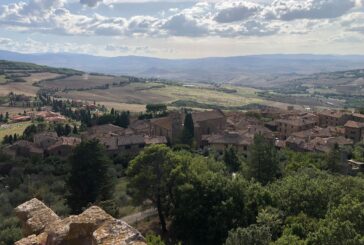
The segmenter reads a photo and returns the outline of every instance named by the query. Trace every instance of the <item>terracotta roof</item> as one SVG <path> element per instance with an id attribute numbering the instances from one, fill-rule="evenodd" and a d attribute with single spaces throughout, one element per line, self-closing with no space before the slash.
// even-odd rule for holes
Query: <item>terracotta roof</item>
<path id="1" fill-rule="evenodd" d="M 364 127 L 364 123 L 357 122 L 353 121 L 349 121 L 343 126 L 351 128 L 362 128 Z"/>
<path id="2" fill-rule="evenodd" d="M 118 133 L 123 132 L 125 129 L 121 127 L 111 124 L 107 124 L 103 125 L 99 125 L 95 126 L 92 127 L 87 130 L 89 134 L 101 134 Z"/>
<path id="3" fill-rule="evenodd" d="M 9 147 L 9 149 L 14 150 L 15 150 L 19 147 L 23 148 L 27 148 L 31 153 L 37 153 L 42 154 L 43 152 L 44 151 L 32 142 L 24 140 L 19 140 Z"/>
<path id="4" fill-rule="evenodd" d="M 319 115 L 329 116 L 330 117 L 341 118 L 343 116 L 348 114 L 349 113 L 335 110 L 324 110 L 320 112 L 319 111 Z"/>
<path id="5" fill-rule="evenodd" d="M 166 137 L 162 136 L 156 136 L 152 137 L 146 136 L 145 139 L 145 143 L 146 145 L 157 144 L 167 144 L 167 140 Z"/>
<path id="6" fill-rule="evenodd" d="M 153 119 L 150 121 L 152 125 L 153 124 L 154 124 L 160 127 L 168 130 L 172 130 L 172 118 L 168 117 L 164 117 L 160 118 Z"/>
<path id="7" fill-rule="evenodd" d="M 364 119 L 364 114 L 356 113 L 354 113 L 353 116 L 355 117 Z"/>
<path id="8" fill-rule="evenodd" d="M 106 136 L 99 138 L 98 138 L 100 143 L 105 146 L 106 149 L 109 150 L 118 150 L 117 139 L 117 137 L 112 136 L 108 135 L 110 136 Z"/>
<path id="9" fill-rule="evenodd" d="M 130 135 L 128 136 L 121 136 L 117 137 L 117 142 L 118 146 L 130 145 L 145 144 L 144 136 L 142 135 Z"/>
<path id="10" fill-rule="evenodd" d="M 47 150 L 51 150 L 60 146 L 66 146 L 64 145 L 71 146 L 76 146 L 81 143 L 81 139 L 76 137 L 59 137 L 58 141 L 54 144 L 48 147 Z"/>
<path id="11" fill-rule="evenodd" d="M 295 117 L 295 118 L 284 119 L 280 119 L 276 120 L 278 123 L 282 123 L 290 125 L 299 126 L 301 126 L 315 123 L 316 121 L 312 119 L 304 119 L 299 117 Z"/>
<path id="12" fill-rule="evenodd" d="M 250 138 L 245 137 L 242 135 L 236 132 L 226 132 L 222 134 L 204 135 L 202 136 L 202 140 L 204 140 L 208 142 L 210 144 L 221 144 L 242 145 L 249 145 L 252 143 L 252 139 Z"/>
<path id="13" fill-rule="evenodd" d="M 202 121 L 216 119 L 225 118 L 225 116 L 223 112 L 219 110 L 214 110 L 210 111 L 196 112 L 192 113 L 192 117 L 194 122 L 200 122 Z"/>

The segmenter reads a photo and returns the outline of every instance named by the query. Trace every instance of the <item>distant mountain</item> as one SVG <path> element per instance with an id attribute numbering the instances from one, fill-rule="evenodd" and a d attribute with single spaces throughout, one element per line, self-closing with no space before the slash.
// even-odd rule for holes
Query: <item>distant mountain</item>
<path id="1" fill-rule="evenodd" d="M 0 51 L 0 59 L 16 61 L 29 62 L 56 67 L 65 67 L 90 72 L 96 72 L 119 75 L 123 74 L 128 75 L 148 77 L 157 77 L 169 79 L 192 81 L 215 82 L 224 82 L 233 81 L 238 84 L 239 79 L 246 79 L 247 76 L 251 80 L 257 79 L 262 76 L 281 75 L 309 74 L 323 72 L 339 71 L 364 68 L 364 56 L 344 55 L 346 56 L 326 55 L 261 55 L 229 57 L 217 57 L 194 59 L 165 59 L 137 56 L 105 57 L 81 54 L 59 53 L 24 54 L 20 53 L 5 51 Z"/>

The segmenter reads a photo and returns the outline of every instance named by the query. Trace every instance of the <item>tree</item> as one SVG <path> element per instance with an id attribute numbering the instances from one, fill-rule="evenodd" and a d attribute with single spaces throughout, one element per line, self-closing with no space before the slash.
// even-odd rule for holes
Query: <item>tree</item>
<path id="1" fill-rule="evenodd" d="M 271 235 L 268 227 L 265 226 L 251 225 L 249 227 L 245 228 L 239 228 L 235 230 L 229 232 L 229 234 L 227 240 L 226 239 L 225 245 L 244 245 L 248 244 L 255 245 L 269 245 L 269 244 L 271 240 Z"/>
<path id="2" fill-rule="evenodd" d="M 70 176 L 67 183 L 69 194 L 67 197 L 67 202 L 73 213 L 78 213 L 89 204 L 110 199 L 114 184 L 114 180 L 110 170 L 112 162 L 106 154 L 105 150 L 96 139 L 91 141 L 83 142 L 77 146 L 70 160 L 71 166 Z"/>
<path id="3" fill-rule="evenodd" d="M 278 175 L 280 170 L 279 165 L 278 154 L 273 143 L 269 140 L 263 137 L 263 136 L 259 134 L 254 137 L 254 142 L 249 150 L 248 159 L 249 176 L 255 179 L 260 182 L 264 185 L 274 180 Z"/>
<path id="4" fill-rule="evenodd" d="M 74 125 L 72 133 L 76 135 L 78 134 L 78 130 L 77 125 Z"/>
<path id="5" fill-rule="evenodd" d="M 58 136 L 61 137 L 59 136 L 64 136 L 65 134 L 65 129 L 63 125 L 61 124 L 57 124 L 55 130 Z"/>
<path id="6" fill-rule="evenodd" d="M 165 216 L 167 215 L 171 202 L 171 195 L 170 191 L 172 178 L 171 177 L 172 171 L 177 164 L 171 149 L 164 145 L 152 145 L 152 146 L 145 148 L 136 158 L 131 161 L 127 171 L 127 174 L 131 177 L 129 186 L 130 192 L 136 201 L 143 201 L 148 199 L 151 200 L 154 205 L 157 209 L 161 227 L 163 232 L 167 231 Z"/>
<path id="7" fill-rule="evenodd" d="M 167 110 L 167 106 L 164 104 L 147 104 L 146 107 L 146 112 L 150 114 L 152 114 L 153 117 L 156 117 L 165 115 Z"/>
<path id="8" fill-rule="evenodd" d="M 36 131 L 38 131 L 36 126 L 33 124 L 29 125 L 24 131 L 23 134 L 23 138 L 27 140 L 28 140 L 32 139 L 34 134 L 38 132 Z"/>
<path id="9" fill-rule="evenodd" d="M 128 127 L 130 122 L 129 119 L 130 113 L 125 111 L 122 112 L 116 116 L 115 123 L 116 125 L 121 127 L 126 128 Z"/>
<path id="10" fill-rule="evenodd" d="M 235 148 L 231 146 L 230 146 L 224 150 L 224 152 L 223 159 L 227 166 L 231 173 L 232 172 L 237 172 L 240 168 L 240 161 L 236 152 Z"/>
<path id="11" fill-rule="evenodd" d="M 328 170 L 332 172 L 338 172 L 340 171 L 341 159 L 341 152 L 338 144 L 335 144 L 328 154 L 326 158 L 326 162 Z"/>
<path id="12" fill-rule="evenodd" d="M 67 136 L 71 134 L 72 130 L 71 126 L 68 124 L 66 124 L 64 128 L 64 135 Z"/>
<path id="13" fill-rule="evenodd" d="M 355 160 L 364 162 L 364 142 L 360 142 L 356 144 L 354 148 L 353 155 L 353 156 Z"/>
<path id="14" fill-rule="evenodd" d="M 182 129 L 181 143 L 184 144 L 188 145 L 192 145 L 193 140 L 194 136 L 194 125 L 192 115 L 191 113 L 187 113 L 185 117 L 183 131 Z"/>

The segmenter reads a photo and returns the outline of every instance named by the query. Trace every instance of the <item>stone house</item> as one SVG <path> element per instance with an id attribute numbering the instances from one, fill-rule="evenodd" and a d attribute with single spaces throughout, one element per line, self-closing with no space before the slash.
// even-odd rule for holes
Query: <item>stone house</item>
<path id="1" fill-rule="evenodd" d="M 45 149 L 45 155 L 47 156 L 51 155 L 52 156 L 57 156 L 61 158 L 65 158 L 70 156 L 73 152 L 73 151 L 76 147 L 78 145 L 81 143 L 81 139 L 76 137 L 59 137 L 57 142 L 54 144 Z"/>
<path id="2" fill-rule="evenodd" d="M 278 136 L 283 139 L 285 139 L 291 135 L 293 133 L 303 131 L 314 128 L 314 127 L 318 125 L 318 121 L 314 118 L 297 116 L 296 117 L 292 117 L 288 119 L 282 119 L 276 120 L 277 126 Z"/>
<path id="3" fill-rule="evenodd" d="M 357 113 L 353 113 L 355 114 L 352 114 L 352 120 L 357 122 L 361 122 L 364 123 L 364 114 Z"/>
<path id="4" fill-rule="evenodd" d="M 39 147 L 35 144 L 32 142 L 24 140 L 20 140 L 5 148 L 4 151 L 7 154 L 13 157 L 43 157 L 43 149 Z"/>
<path id="5" fill-rule="evenodd" d="M 252 138 L 247 137 L 242 134 L 243 133 L 235 132 L 226 132 L 219 134 L 203 135 L 201 141 L 202 147 L 212 149 L 220 153 L 223 153 L 226 148 L 230 146 L 234 148 L 240 154 L 247 156 L 248 152 L 248 148 L 252 143 L 253 142 Z"/>
<path id="6" fill-rule="evenodd" d="M 192 113 L 192 117 L 194 124 L 194 130 L 195 138 L 197 145 L 201 146 L 202 135 L 218 134 L 224 131 L 226 127 L 226 117 L 224 113 L 220 110 L 211 110 L 213 111 L 196 112 Z"/>
<path id="7" fill-rule="evenodd" d="M 162 136 L 166 137 L 168 141 L 173 143 L 178 141 L 182 131 L 182 123 L 184 119 L 184 115 L 182 113 L 176 112 L 172 112 L 166 117 L 152 119 L 150 120 L 150 124 L 149 135 L 152 136 Z"/>
<path id="8" fill-rule="evenodd" d="M 41 132 L 43 133 L 38 133 L 33 136 L 33 142 L 39 147 L 43 149 L 45 149 L 56 143 L 59 139 L 59 138 L 56 132 Z"/>
<path id="9" fill-rule="evenodd" d="M 362 140 L 363 140 L 364 134 L 364 123 L 352 121 L 349 121 L 344 125 L 345 129 L 345 137 L 354 141 L 354 143 L 356 143 Z"/>
<path id="10" fill-rule="evenodd" d="M 351 119 L 351 114 L 347 112 L 345 112 L 334 110 L 324 110 L 318 113 L 319 121 L 319 126 L 322 127 L 326 127 L 331 126 L 335 127 L 340 126 L 344 126 L 347 121 Z"/>

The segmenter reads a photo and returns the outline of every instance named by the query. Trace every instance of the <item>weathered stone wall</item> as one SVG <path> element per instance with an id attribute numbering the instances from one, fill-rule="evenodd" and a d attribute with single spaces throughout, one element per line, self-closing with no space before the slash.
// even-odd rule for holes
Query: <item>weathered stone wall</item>
<path id="1" fill-rule="evenodd" d="M 136 230 L 123 221 L 114 218 L 97 206 L 92 206 L 79 215 L 73 215 L 62 219 L 55 214 L 52 210 L 39 200 L 35 198 L 18 206 L 14 211 L 22 223 L 24 238 L 14 244 L 17 245 L 146 245 L 145 240 L 141 234 Z"/>

